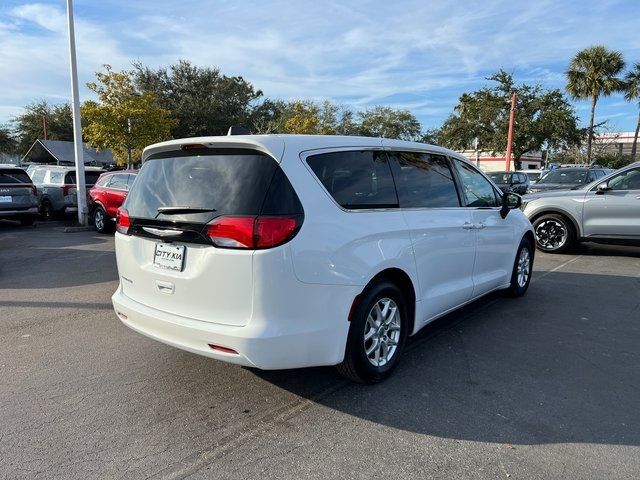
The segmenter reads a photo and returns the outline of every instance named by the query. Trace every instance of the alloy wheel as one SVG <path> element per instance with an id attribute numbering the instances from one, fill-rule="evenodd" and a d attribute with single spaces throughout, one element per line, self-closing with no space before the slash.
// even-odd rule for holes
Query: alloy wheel
<path id="1" fill-rule="evenodd" d="M 538 224 L 535 231 L 537 241 L 540 246 L 545 249 L 554 250 L 562 247 L 567 242 L 568 236 L 568 231 L 565 225 L 561 222 L 555 219 L 547 219 Z"/>
<path id="2" fill-rule="evenodd" d="M 364 336 L 364 343 L 365 353 L 370 363 L 376 367 L 380 367 L 388 364 L 395 354 L 400 340 L 401 326 L 401 320 L 400 311 L 396 303 L 391 298 L 382 298 L 376 302 L 370 311 L 365 323 Z"/>
<path id="3" fill-rule="evenodd" d="M 528 248 L 521 248 L 520 254 L 518 259 L 517 270 L 517 280 L 518 284 L 521 288 L 526 286 L 530 276 L 531 264 L 531 256 Z"/>

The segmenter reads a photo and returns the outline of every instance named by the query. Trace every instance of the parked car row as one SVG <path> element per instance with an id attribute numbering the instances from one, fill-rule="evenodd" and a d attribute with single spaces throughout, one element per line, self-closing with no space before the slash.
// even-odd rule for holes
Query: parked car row
<path id="1" fill-rule="evenodd" d="M 78 205 L 77 198 L 76 172 L 74 167 L 51 165 L 31 165 L 27 171 L 14 165 L 0 165 L 0 219 L 16 220 L 25 225 L 32 225 L 40 215 L 45 221 L 60 217 L 66 214 L 77 212 Z M 116 212 L 126 197 L 127 193 L 137 174 L 136 170 L 107 172 L 95 167 L 85 167 L 85 179 L 89 216 L 98 232 L 105 233 L 113 230 Z"/>
<path id="2" fill-rule="evenodd" d="M 563 190 L 579 188 L 596 180 L 602 178 L 614 170 L 600 167 L 561 167 L 553 170 L 544 171 L 540 170 L 508 172 L 507 171 L 489 172 L 490 177 L 502 191 L 509 191 L 523 195 L 527 193 L 533 193 L 554 190 Z"/>

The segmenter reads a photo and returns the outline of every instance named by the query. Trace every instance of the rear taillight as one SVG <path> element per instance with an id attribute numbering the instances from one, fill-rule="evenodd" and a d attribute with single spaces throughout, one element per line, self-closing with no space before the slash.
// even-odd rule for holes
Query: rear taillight
<path id="1" fill-rule="evenodd" d="M 63 196 L 67 196 L 68 195 L 70 190 L 76 186 L 74 185 L 62 185 L 61 189 L 62 189 Z"/>
<path id="2" fill-rule="evenodd" d="M 295 236 L 302 223 L 302 215 L 294 216 L 221 216 L 212 221 L 207 228 L 207 235 L 215 246 L 226 248 L 249 249 L 260 249 L 271 248 L 283 244 Z"/>
<path id="3" fill-rule="evenodd" d="M 32 192 L 34 196 L 37 196 L 37 187 L 35 185 L 31 185 Z"/>
<path id="4" fill-rule="evenodd" d="M 129 230 L 131 226 L 131 220 L 128 211 L 121 207 L 117 210 L 116 217 L 116 229 L 118 233 L 124 234 L 128 234 Z"/>

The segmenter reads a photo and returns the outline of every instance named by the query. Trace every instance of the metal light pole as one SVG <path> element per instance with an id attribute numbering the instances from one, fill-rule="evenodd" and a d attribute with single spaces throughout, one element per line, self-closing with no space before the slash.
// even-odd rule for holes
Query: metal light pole
<path id="1" fill-rule="evenodd" d="M 74 27 L 73 12 L 73 4 L 72 0 L 67 0 L 68 30 L 71 84 L 71 93 L 73 120 L 74 146 L 74 152 L 76 172 L 77 201 L 78 215 L 78 222 L 82 225 L 88 225 L 84 162 L 83 157 L 82 130 L 81 126 L 78 81 L 77 72 Z"/>
<path id="2" fill-rule="evenodd" d="M 515 118 L 516 104 L 516 93 L 513 93 L 511 101 L 509 124 L 507 143 L 506 160 L 506 166 L 505 170 L 510 172 L 511 168 L 511 156 L 513 137 L 514 122 Z"/>

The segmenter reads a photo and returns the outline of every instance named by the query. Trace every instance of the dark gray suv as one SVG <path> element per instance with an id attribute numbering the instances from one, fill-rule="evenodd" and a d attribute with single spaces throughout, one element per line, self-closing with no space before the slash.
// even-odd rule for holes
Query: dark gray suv
<path id="1" fill-rule="evenodd" d="M 11 165 L 0 165 L 0 219 L 16 220 L 19 221 L 24 225 L 32 225 L 35 221 L 38 215 L 38 204 L 36 190 L 27 173 L 21 168 Z"/>

